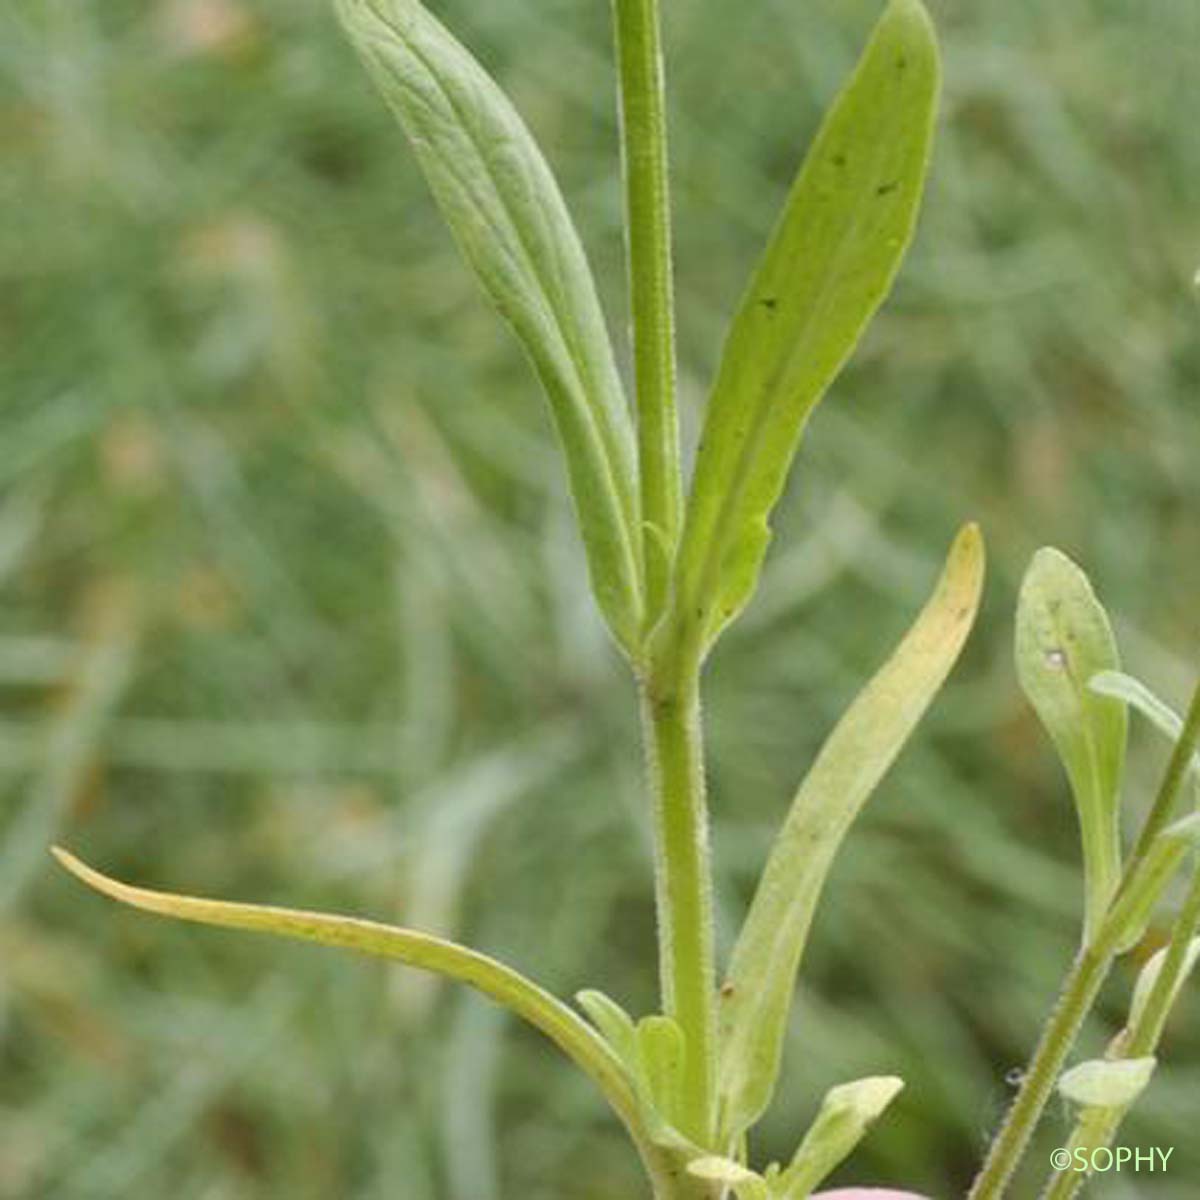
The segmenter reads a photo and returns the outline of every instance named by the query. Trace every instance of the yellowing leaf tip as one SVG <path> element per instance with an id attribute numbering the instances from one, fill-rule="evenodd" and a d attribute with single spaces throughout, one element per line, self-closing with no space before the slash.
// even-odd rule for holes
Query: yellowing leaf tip
<path id="1" fill-rule="evenodd" d="M 50 848 L 50 852 L 61 865 L 74 876 L 95 890 L 110 897 L 128 903 L 137 904 L 137 890 L 109 877 L 89 866 L 76 856 L 60 846 L 55 845 Z"/>

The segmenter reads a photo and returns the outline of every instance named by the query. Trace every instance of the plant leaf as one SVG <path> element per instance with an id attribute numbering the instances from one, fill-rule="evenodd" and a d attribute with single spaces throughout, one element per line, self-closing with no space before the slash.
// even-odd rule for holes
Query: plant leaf
<path id="1" fill-rule="evenodd" d="M 1140 714 L 1169 739 L 1172 744 L 1178 742 L 1183 732 L 1184 723 L 1181 717 L 1149 688 L 1136 678 L 1120 671 L 1100 671 L 1088 681 L 1088 688 L 1097 694 L 1119 700 Z M 1189 769 L 1195 777 L 1200 776 L 1200 752 L 1192 755 Z"/>
<path id="2" fill-rule="evenodd" d="M 577 993 L 576 999 L 624 1065 L 638 1100 L 643 1125 L 654 1144 L 695 1153 L 699 1151 L 678 1131 L 683 1095 L 686 1042 L 682 1029 L 674 1019 L 660 1014 L 648 1016 L 635 1023 L 626 1011 L 603 992 L 590 989 Z"/>
<path id="3" fill-rule="evenodd" d="M 587 989 L 576 993 L 576 1000 L 620 1059 L 626 1064 L 632 1076 L 637 1071 L 638 1055 L 637 1029 L 631 1017 L 622 1007 L 604 993 L 594 989 Z"/>
<path id="4" fill-rule="evenodd" d="M 891 1075 L 866 1078 L 832 1088 L 825 1097 L 817 1116 L 802 1142 L 791 1164 L 781 1176 L 779 1194 L 782 1200 L 806 1200 L 814 1188 L 850 1154 L 862 1139 L 870 1125 L 880 1116 L 904 1087 L 903 1080 Z"/>
<path id="5" fill-rule="evenodd" d="M 637 1038 L 639 1074 L 647 1093 L 647 1101 L 669 1126 L 676 1130 L 681 1122 L 686 1045 L 683 1031 L 674 1019 L 662 1015 L 644 1017 L 637 1025 Z"/>
<path id="6" fill-rule="evenodd" d="M 1066 1098 L 1077 1104 L 1105 1108 L 1128 1108 L 1148 1086 L 1156 1065 L 1155 1057 L 1144 1058 L 1111 1060 L 1101 1059 L 1085 1061 L 1063 1073 L 1058 1084 L 1058 1090 Z"/>
<path id="7" fill-rule="evenodd" d="M 699 623 L 699 641 L 707 645 L 744 606 L 753 592 L 770 535 L 768 518 L 782 491 L 807 418 L 853 350 L 864 329 L 889 290 L 913 232 L 929 156 L 941 72 L 933 29 L 919 0 L 892 0 L 877 26 L 857 68 L 826 117 L 794 185 L 781 218 L 733 322 L 709 404 L 688 503 L 676 579 L 678 619 Z"/>
<path id="8" fill-rule="evenodd" d="M 202 924 L 274 934 L 396 960 L 406 965 L 432 971 L 471 986 L 532 1024 L 549 1038 L 592 1078 L 632 1132 L 641 1133 L 636 1099 L 623 1066 L 604 1040 L 565 1004 L 511 968 L 475 951 L 427 934 L 357 918 L 306 911 L 213 900 L 161 892 L 124 884 L 97 871 L 57 846 L 52 852 L 64 867 L 94 889 L 118 901 L 149 912 Z"/>
<path id="9" fill-rule="evenodd" d="M 1092 943 L 1120 880 L 1119 797 L 1127 735 L 1126 705 L 1088 689 L 1088 681 L 1099 672 L 1119 669 L 1119 657 L 1109 621 L 1085 574 L 1066 556 L 1054 548 L 1043 548 L 1034 555 L 1021 586 L 1016 621 L 1015 657 L 1019 682 L 1052 740 L 1069 777 L 1081 830 L 1085 877 L 1085 942 Z"/>
<path id="10" fill-rule="evenodd" d="M 969 524 L 956 537 L 934 594 L 889 660 L 863 689 L 825 742 L 794 800 L 792 809 L 774 846 L 733 953 L 727 984 L 721 991 L 718 1096 L 723 1144 L 730 1144 L 766 1108 L 777 1076 L 794 982 L 817 901 L 834 856 L 855 817 L 887 771 L 945 679 L 962 648 L 977 609 L 984 572 L 984 547 L 977 527 Z"/>
<path id="11" fill-rule="evenodd" d="M 582 246 L 551 171 L 513 105 L 468 51 L 416 0 L 336 0 L 341 20 L 377 87 L 406 132 L 445 219 L 491 300 L 522 342 L 547 392 L 565 456 L 596 599 L 618 641 L 632 653 L 639 637 L 642 614 L 641 532 L 632 428 L 601 309 Z"/>

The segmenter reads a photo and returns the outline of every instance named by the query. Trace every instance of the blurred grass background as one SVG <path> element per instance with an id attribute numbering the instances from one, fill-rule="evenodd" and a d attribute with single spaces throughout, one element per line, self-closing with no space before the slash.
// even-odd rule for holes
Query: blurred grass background
<path id="1" fill-rule="evenodd" d="M 522 360 L 457 258 L 398 133 L 318 0 L 11 0 L 0 16 L 0 399 L 0 1196 L 5 1200 L 384 1200 L 627 1200 L 641 1194 L 633 1158 L 596 1095 L 544 1044 L 485 1004 L 409 973 L 316 950 L 175 926 L 109 907 L 51 868 L 43 848 L 56 837 L 125 877 L 184 890 L 358 912 L 449 934 L 509 959 L 563 995 L 597 983 L 638 1011 L 654 1004 L 652 901 L 631 688 L 592 611 L 547 419 Z M 1016 689 L 1009 653 L 1015 585 L 1033 548 L 1053 542 L 1084 562 L 1116 618 L 1128 666 L 1181 706 L 1200 661 L 1195 599 L 1200 581 L 1200 326 L 1190 284 L 1200 258 L 1200 125 L 1194 120 L 1200 7 L 1190 0 L 935 1 L 948 68 L 941 137 L 922 231 L 894 299 L 813 423 L 785 505 L 762 595 L 711 663 L 708 708 L 721 934 L 728 943 L 791 791 L 831 723 L 911 618 L 959 521 L 983 520 L 993 561 L 983 621 L 953 681 L 865 816 L 836 868 L 806 967 L 783 1089 L 754 1146 L 758 1157 L 789 1155 L 825 1086 L 865 1073 L 899 1072 L 910 1086 L 843 1176 L 961 1195 L 1072 951 L 1080 913 L 1075 832 L 1063 776 Z M 667 0 L 683 392 L 693 432 L 723 329 L 821 110 L 852 61 L 878 5 L 871 0 Z M 588 243 L 614 328 L 625 329 L 613 83 L 604 0 L 443 0 L 436 8 L 502 80 L 547 148 Z M 1122 1141 L 1175 1148 L 1167 1176 L 1109 1176 L 1095 1195 L 1195 1196 L 1200 1008 L 1193 993 L 1176 1011 L 1161 1072 Z M 1135 727 L 1128 802 L 1132 821 L 1153 787 L 1165 747 Z M 1135 965 L 1118 968 L 1083 1049 L 1093 1051 L 1120 1025 Z M 1053 1111 L 1039 1144 L 1061 1142 L 1067 1114 Z"/>

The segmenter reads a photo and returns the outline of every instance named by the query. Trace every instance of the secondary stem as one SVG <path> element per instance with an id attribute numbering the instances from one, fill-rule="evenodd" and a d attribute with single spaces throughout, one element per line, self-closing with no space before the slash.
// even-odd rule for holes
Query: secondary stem
<path id="1" fill-rule="evenodd" d="M 1173 928 L 1169 949 L 1149 998 L 1138 1021 L 1118 1043 L 1120 1048 L 1115 1058 L 1134 1059 L 1155 1055 L 1184 969 L 1190 945 L 1200 927 L 1200 870 L 1193 878 L 1179 915 Z M 1090 1107 L 1081 1114 L 1068 1145 L 1070 1151 L 1080 1147 L 1090 1152 L 1110 1145 L 1130 1106 L 1112 1108 Z M 1083 1172 L 1061 1171 L 1052 1176 L 1042 1194 L 1043 1200 L 1071 1200 L 1087 1178 Z"/>
<path id="2" fill-rule="evenodd" d="M 1044 1030 L 1016 1097 L 968 1195 L 968 1200 L 993 1200 L 1002 1195 L 1022 1156 L 1055 1085 L 1067 1056 L 1106 976 L 1114 956 L 1110 945 L 1085 947 L 1081 949 L 1064 984 L 1058 1003 Z"/>
<path id="3" fill-rule="evenodd" d="M 671 557 L 677 540 L 681 506 L 681 474 L 675 392 L 676 377 L 671 238 L 663 64 L 657 0 L 614 0 L 619 68 L 626 203 L 626 223 L 637 398 L 639 459 L 647 588 L 648 625 L 653 625 L 665 602 Z"/>
<path id="4" fill-rule="evenodd" d="M 1045 1029 L 1021 1087 L 969 1193 L 968 1200 L 993 1200 L 1002 1195 L 1026 1148 L 1068 1054 L 1112 964 L 1123 930 L 1113 923 L 1112 916 L 1144 878 L 1142 868 L 1158 835 L 1163 831 L 1175 807 L 1200 736 L 1200 683 L 1197 684 L 1181 734 L 1175 745 L 1152 809 L 1141 831 L 1099 936 L 1080 952 L 1065 983 L 1059 1002 Z"/>
<path id="5" fill-rule="evenodd" d="M 687 1127 L 680 1130 L 702 1147 L 711 1144 L 715 1015 L 715 981 L 710 857 L 703 760 L 698 665 L 651 675 L 643 687 L 642 708 L 653 801 L 657 905 L 661 985 L 664 1011 L 679 1023 L 686 1040 L 684 1119 Z"/>

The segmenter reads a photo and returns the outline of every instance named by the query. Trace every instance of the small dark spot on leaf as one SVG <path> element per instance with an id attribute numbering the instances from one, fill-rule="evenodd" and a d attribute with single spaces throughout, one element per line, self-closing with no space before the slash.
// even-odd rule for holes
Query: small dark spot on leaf
<path id="1" fill-rule="evenodd" d="M 895 191 L 899 186 L 899 180 L 893 180 L 879 185 L 876 189 L 877 196 L 885 196 Z"/>
<path id="2" fill-rule="evenodd" d="M 907 69 L 908 63 L 907 56 L 902 55 L 897 58 L 896 63 L 897 68 L 899 71 L 903 71 Z"/>
<path id="3" fill-rule="evenodd" d="M 778 308 L 778 300 L 774 297 L 764 297 L 759 300 L 760 305 L 767 309 L 768 311 L 773 312 Z"/>
<path id="4" fill-rule="evenodd" d="M 846 154 L 838 153 L 833 156 L 831 160 L 832 164 L 836 167 L 841 168 L 845 166 L 847 161 Z"/>
<path id="5" fill-rule="evenodd" d="M 734 994 L 736 989 L 734 984 L 728 981 L 723 983 L 720 989 L 720 996 L 724 999 L 730 999 Z"/>

